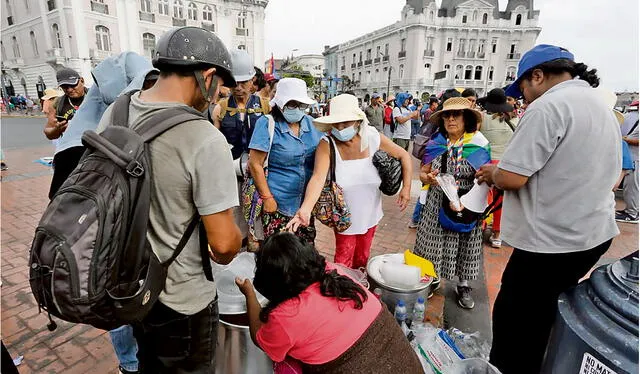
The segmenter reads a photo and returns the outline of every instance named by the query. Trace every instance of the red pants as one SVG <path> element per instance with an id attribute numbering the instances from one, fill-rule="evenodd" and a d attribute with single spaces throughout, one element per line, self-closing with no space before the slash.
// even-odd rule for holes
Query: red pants
<path id="1" fill-rule="evenodd" d="M 377 226 L 373 226 L 365 234 L 349 235 L 345 235 L 335 232 L 336 248 L 334 262 L 356 269 L 362 267 L 366 267 L 370 254 L 370 250 Z"/>
<path id="2" fill-rule="evenodd" d="M 502 207 L 493 213 L 492 231 L 500 231 L 501 223 Z M 497 198 L 500 204 L 502 204 L 503 198 L 503 194 L 499 194 L 497 189 L 494 187 L 490 189 L 488 199 L 490 204 Z"/>

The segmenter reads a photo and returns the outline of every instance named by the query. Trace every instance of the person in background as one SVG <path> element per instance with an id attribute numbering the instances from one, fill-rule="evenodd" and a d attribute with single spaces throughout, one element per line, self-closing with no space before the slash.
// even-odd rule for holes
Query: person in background
<path id="1" fill-rule="evenodd" d="M 267 86 L 267 82 L 265 76 L 265 75 L 262 71 L 262 70 L 257 67 L 254 67 L 255 71 L 255 75 L 253 79 L 253 86 L 251 94 L 255 94 L 262 90 Z"/>
<path id="2" fill-rule="evenodd" d="M 640 172 L 638 163 L 639 155 L 639 130 L 638 101 L 634 101 L 629 107 L 624 119 L 624 122 L 620 128 L 623 137 L 623 141 L 627 143 L 632 159 L 634 165 L 633 170 L 624 178 L 623 193 L 623 197 L 625 204 L 625 209 L 616 212 L 616 221 L 626 223 L 638 223 L 638 206 L 639 190 L 638 188 L 640 176 Z"/>
<path id="3" fill-rule="evenodd" d="M 383 132 L 384 108 L 380 94 L 374 92 L 371 99 L 371 105 L 366 108 L 364 112 L 370 125 L 380 132 Z"/>
<path id="4" fill-rule="evenodd" d="M 461 94 L 461 97 L 465 98 L 470 101 L 472 109 L 476 109 L 476 104 L 478 97 L 477 93 L 474 89 L 470 88 L 466 88 Z"/>
<path id="5" fill-rule="evenodd" d="M 413 141 L 415 137 L 415 136 L 419 131 L 422 124 L 421 118 L 423 110 L 422 111 L 423 107 L 422 104 L 419 99 L 414 99 L 409 107 L 410 111 L 418 111 L 419 115 L 415 118 L 411 118 L 411 140 Z"/>
<path id="6" fill-rule="evenodd" d="M 8 167 L 5 161 L 4 154 L 4 153 L 1 148 L 0 151 L 0 171 L 4 171 L 8 170 Z"/>
<path id="7" fill-rule="evenodd" d="M 307 186 L 313 172 L 316 149 L 323 134 L 313 126 L 313 118 L 305 113 L 306 109 L 315 102 L 307 96 L 307 86 L 303 80 L 295 78 L 284 78 L 278 82 L 277 92 L 271 103 L 272 107 L 271 111 L 275 124 L 273 138 L 269 133 L 269 120 L 265 115 L 258 120 L 250 143 L 249 170 L 263 202 L 262 211 L 262 220 L 265 239 L 274 234 L 284 230 L 286 226 L 301 206 Z M 300 227 L 296 233 L 309 243 L 313 243 L 316 235 L 314 224 L 312 219 L 307 227 Z M 268 156 L 268 179 L 265 173 L 264 162 Z"/>
<path id="8" fill-rule="evenodd" d="M 53 122 L 55 121 L 55 105 L 54 103 L 57 98 L 63 96 L 64 92 L 59 89 L 45 89 L 43 97 L 41 98 L 42 104 L 42 111 L 48 121 Z"/>
<path id="9" fill-rule="evenodd" d="M 470 108 L 470 103 L 466 98 L 456 97 L 444 102 L 443 109 L 433 114 L 431 120 L 439 125 L 438 133 L 427 144 L 420 175 L 421 182 L 430 187 L 422 212 L 416 236 L 416 243 L 413 250 L 414 253 L 432 262 L 440 279 L 459 280 L 456 289 L 458 303 L 462 308 L 471 309 L 475 306 L 469 281 L 476 279 L 480 269 L 482 248 L 482 230 L 479 224 L 465 232 L 443 228 L 440 219 L 441 210 L 448 201 L 443 190 L 435 177 L 446 167 L 446 173 L 453 176 L 458 187 L 458 194 L 462 197 L 468 193 L 475 194 L 472 190 L 481 187 L 474 183 L 476 169 L 490 161 L 490 153 L 488 141 L 477 129 L 482 120 L 481 113 Z M 486 202 L 486 191 L 482 200 Z M 451 206 L 454 211 L 462 211 Z"/>
<path id="10" fill-rule="evenodd" d="M 522 56 L 515 81 L 506 92 L 509 97 L 523 97 L 529 104 L 498 165 L 484 165 L 477 173 L 479 183 L 494 184 L 505 192 L 501 236 L 514 248 L 502 276 L 502 282 L 493 310 L 493 343 L 489 361 L 504 374 L 517 374 L 539 373 L 554 320 L 560 293 L 576 285 L 598 261 L 619 233 L 614 214 L 615 199 L 612 190 L 622 168 L 621 137 L 618 123 L 612 111 L 592 88 L 600 85 L 596 70 L 575 62 L 573 54 L 561 47 L 550 45 L 537 45 Z M 515 343 L 525 335 L 528 349 L 524 350 Z"/>
<path id="11" fill-rule="evenodd" d="M 256 267 L 254 285 L 247 279 L 236 278 L 236 283 L 246 298 L 250 335 L 255 344 L 263 350 L 275 363 L 285 362 L 300 372 L 313 374 L 362 373 L 395 374 L 400 373 L 423 373 L 422 366 L 400 327 L 386 307 L 368 290 L 343 272 L 340 266 L 325 262 L 324 257 L 312 246 L 289 232 L 277 234 L 267 239 L 256 255 Z M 263 308 L 256 297 L 256 290 L 270 300 Z"/>
<path id="12" fill-rule="evenodd" d="M 395 107 L 392 114 L 396 127 L 393 136 L 393 141 L 406 151 L 408 151 L 411 137 L 411 120 L 419 118 L 420 112 L 419 110 L 411 111 L 409 107 L 411 103 L 411 95 L 407 93 L 399 93 L 395 99 Z"/>
<path id="13" fill-rule="evenodd" d="M 383 128 L 383 133 L 388 139 L 393 139 L 394 128 L 393 117 L 393 111 L 395 100 L 395 96 L 390 95 L 387 100 L 384 107 Z"/>
<path id="14" fill-rule="evenodd" d="M 28 115 L 33 116 L 34 114 L 34 108 L 35 104 L 33 100 L 29 97 L 25 97 L 25 102 L 26 110 L 25 115 Z"/>
<path id="15" fill-rule="evenodd" d="M 496 88 L 488 92 L 486 97 L 479 99 L 478 102 L 486 111 L 483 115 L 483 121 L 479 129 L 487 139 L 491 146 L 491 163 L 497 165 L 501 158 L 507 145 L 513 134 L 518 123 L 518 117 L 512 118 L 514 107 L 507 103 L 507 99 L 504 91 L 500 88 Z M 496 248 L 500 248 L 502 244 L 500 237 L 502 210 L 501 208 L 494 211 L 491 229 L 492 234 L 489 240 L 492 247 Z M 489 200 L 498 204 L 502 204 L 503 196 L 503 192 L 495 187 L 490 190 L 489 196 Z"/>
<path id="16" fill-rule="evenodd" d="M 55 102 L 55 114 L 53 118 L 48 120 L 44 130 L 45 136 L 51 140 L 58 139 L 55 143 L 56 148 L 53 160 L 53 167 L 54 171 L 49 192 L 49 197 L 51 200 L 60 187 L 77 165 L 85 150 L 81 140 L 81 132 L 79 136 L 63 136 L 75 114 L 85 98 L 87 91 L 84 85 L 84 80 L 75 70 L 68 68 L 64 68 L 57 71 L 56 75 L 58 84 L 64 93 L 64 95 L 57 98 Z M 74 121 L 76 128 L 82 128 L 86 125 L 78 121 Z"/>
<path id="17" fill-rule="evenodd" d="M 258 95 L 262 98 L 269 100 L 273 99 L 274 95 L 275 95 L 276 87 L 278 80 L 273 74 L 267 73 L 264 76 L 266 82 L 266 86 L 258 92 Z"/>
<path id="18" fill-rule="evenodd" d="M 370 250 L 378 223 L 383 216 L 381 193 L 379 188 L 381 180 L 377 170 L 372 161 L 374 153 L 380 150 L 387 152 L 390 156 L 400 160 L 402 165 L 403 185 L 398 197 L 398 205 L 401 210 L 405 209 L 410 199 L 411 176 L 412 176 L 410 155 L 404 150 L 371 126 L 369 126 L 365 113 L 358 108 L 356 96 L 341 94 L 332 99 L 332 115 L 315 119 L 314 124 L 320 132 L 327 134 L 316 150 L 314 171 L 306 190 L 304 201 L 286 228 L 296 231 L 299 225 L 306 226 L 310 223 L 311 214 L 324 186 L 330 166 L 330 138 L 334 142 L 336 183 L 342 188 L 345 202 L 351 212 L 351 226 L 345 231 L 340 233 L 334 230 L 336 245 L 334 262 L 353 268 L 366 267 L 369 258 Z"/>

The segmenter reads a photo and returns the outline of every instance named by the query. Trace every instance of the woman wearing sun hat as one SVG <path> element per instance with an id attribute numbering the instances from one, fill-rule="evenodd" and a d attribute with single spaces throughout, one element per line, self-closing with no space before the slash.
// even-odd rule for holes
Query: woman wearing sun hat
<path id="1" fill-rule="evenodd" d="M 345 201 L 351 212 L 351 226 L 342 233 L 335 232 L 336 243 L 335 262 L 354 268 L 367 266 L 371 245 L 378 223 L 383 216 L 380 186 L 381 180 L 377 170 L 372 161 L 373 156 L 379 149 L 402 162 L 403 186 L 398 197 L 398 204 L 401 210 L 405 209 L 410 198 L 411 174 L 411 160 L 409 154 L 369 124 L 365 114 L 358 106 L 357 97 L 347 94 L 335 96 L 331 101 L 331 114 L 317 119 L 313 122 L 320 132 L 328 132 L 318 147 L 316 153 L 316 163 L 302 205 L 289 225 L 294 229 L 299 225 L 307 225 L 310 221 L 311 212 L 319 197 L 325 182 L 330 163 L 330 149 L 329 136 L 333 140 L 336 162 L 335 166 L 336 182 L 342 187 Z"/>
<path id="2" fill-rule="evenodd" d="M 322 135 L 313 125 L 313 118 L 305 114 L 305 110 L 315 101 L 308 97 L 306 82 L 296 78 L 284 78 L 278 82 L 277 92 L 271 101 L 272 113 L 275 124 L 272 141 L 269 132 L 269 118 L 263 115 L 256 123 L 250 144 L 249 168 L 263 202 L 262 221 L 265 238 L 283 230 L 299 208 L 303 200 L 306 187 L 314 169 L 315 152 Z M 307 227 L 302 227 L 295 233 L 309 243 L 313 243 L 316 235 L 312 220 Z M 268 178 L 263 166 L 268 156 Z"/>
<path id="3" fill-rule="evenodd" d="M 488 93 L 486 97 L 480 98 L 477 102 L 488 112 L 483 115 L 483 121 L 480 129 L 491 145 L 491 164 L 498 164 L 505 149 L 514 132 L 520 118 L 512 118 L 514 107 L 507 102 L 507 98 L 503 89 L 499 88 L 495 88 Z M 500 237 L 500 227 L 501 223 L 502 209 L 500 208 L 493 213 L 492 228 L 491 226 L 492 234 L 489 240 L 493 248 L 500 248 L 502 244 Z M 494 187 L 490 191 L 489 201 L 497 200 L 500 205 L 502 201 L 502 192 Z"/>
<path id="4" fill-rule="evenodd" d="M 488 187 L 476 185 L 474 178 L 477 168 L 491 161 L 489 142 L 477 129 L 482 120 L 482 114 L 471 108 L 471 104 L 466 98 L 454 97 L 445 101 L 442 109 L 431 116 L 431 121 L 438 125 L 439 133 L 430 140 L 427 144 L 420 175 L 421 182 L 429 185 L 429 193 L 421 214 L 414 252 L 433 263 L 440 278 L 452 280 L 458 276 L 459 282 L 457 287 L 458 305 L 469 310 L 475 306 L 468 281 L 476 279 L 479 271 L 482 247 L 482 232 L 480 224 L 465 226 L 465 232 L 455 231 L 451 228 L 445 229 L 441 223 L 441 215 L 445 204 L 450 205 L 435 177 L 446 168 L 446 173 L 454 176 L 463 207 L 466 201 L 464 195 L 473 196 L 486 207 Z M 473 211 L 480 214 L 485 209 L 481 207 L 478 211 Z"/>

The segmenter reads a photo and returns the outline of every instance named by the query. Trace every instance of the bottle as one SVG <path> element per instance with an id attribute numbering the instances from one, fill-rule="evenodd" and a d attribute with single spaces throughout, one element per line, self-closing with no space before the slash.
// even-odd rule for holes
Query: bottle
<path id="1" fill-rule="evenodd" d="M 401 325 L 406 322 L 407 316 L 407 309 L 403 300 L 399 300 L 395 308 L 394 315 L 394 316 L 399 324 Z"/>
<path id="2" fill-rule="evenodd" d="M 424 298 L 421 296 L 417 298 L 417 299 L 413 309 L 413 323 L 417 326 L 422 325 L 424 321 L 425 315 L 425 308 L 426 310 Z"/>

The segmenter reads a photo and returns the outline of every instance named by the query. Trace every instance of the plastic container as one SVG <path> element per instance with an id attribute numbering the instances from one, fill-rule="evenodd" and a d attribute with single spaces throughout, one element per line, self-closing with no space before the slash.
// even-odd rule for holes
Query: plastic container
<path id="1" fill-rule="evenodd" d="M 423 323 L 424 322 L 425 314 L 426 307 L 424 298 L 420 296 L 414 305 L 413 312 L 412 324 L 413 326 L 417 326 Z"/>
<path id="2" fill-rule="evenodd" d="M 407 309 L 404 302 L 405 301 L 399 300 L 395 308 L 394 315 L 395 318 L 399 324 L 406 322 L 407 316 Z"/>
<path id="3" fill-rule="evenodd" d="M 380 269 L 380 272 L 386 284 L 396 287 L 414 287 L 420 283 L 420 269 L 417 267 L 404 264 L 400 264 L 388 262 L 383 264 Z"/>

